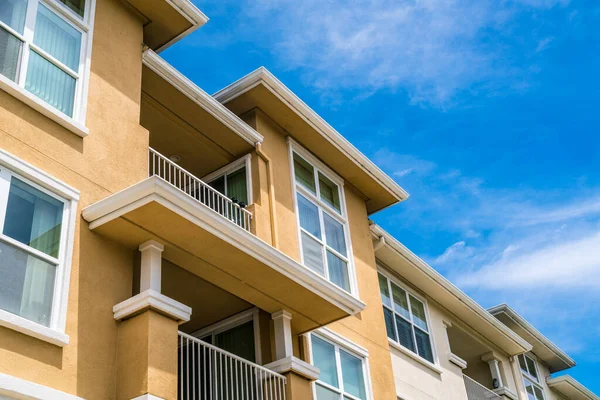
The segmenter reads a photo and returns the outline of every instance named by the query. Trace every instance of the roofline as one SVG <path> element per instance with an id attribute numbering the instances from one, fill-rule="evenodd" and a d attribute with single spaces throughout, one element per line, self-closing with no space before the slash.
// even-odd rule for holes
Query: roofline
<path id="1" fill-rule="evenodd" d="M 337 131 L 264 67 L 260 67 L 254 71 L 213 94 L 214 98 L 224 104 L 238 97 L 257 86 L 262 84 L 297 113 L 318 132 L 333 145 L 373 178 L 400 202 L 405 200 L 410 196 L 407 192 L 354 146 Z"/>
<path id="2" fill-rule="evenodd" d="M 584 396 L 591 400 L 600 400 L 600 398 L 590 390 L 582 384 L 569 375 L 563 375 L 558 377 L 553 378 L 551 377 L 547 378 L 547 382 L 548 386 L 552 388 L 552 387 L 557 386 L 562 383 L 568 384 L 570 386 L 574 389 L 578 391 Z"/>
<path id="3" fill-rule="evenodd" d="M 232 112 L 199 87 L 177 70 L 151 49 L 146 49 L 142 56 L 143 64 L 149 68 L 187 97 L 205 110 L 230 129 L 235 132 L 244 140 L 252 146 L 262 142 L 264 138 L 257 132 Z"/>
<path id="4" fill-rule="evenodd" d="M 191 27 L 157 49 L 156 52 L 160 52 L 167 48 L 184 37 L 190 34 L 208 22 L 209 18 L 189 0 L 164 0 L 182 16 L 189 21 L 192 25 Z"/>
<path id="5" fill-rule="evenodd" d="M 576 362 L 555 344 L 509 306 L 504 303 L 490 308 L 489 307 L 488 312 L 493 315 L 504 313 L 522 328 L 535 338 L 560 359 L 570 368 L 576 365 Z"/>
<path id="6" fill-rule="evenodd" d="M 464 304 L 471 310 L 503 334 L 507 338 L 523 349 L 524 352 L 530 351 L 533 347 L 529 343 L 507 327 L 500 321 L 491 315 L 489 312 L 432 267 L 416 255 L 405 246 L 374 222 L 370 227 L 372 233 L 385 239 L 385 245 L 399 253 L 436 283 L 455 297 Z"/>

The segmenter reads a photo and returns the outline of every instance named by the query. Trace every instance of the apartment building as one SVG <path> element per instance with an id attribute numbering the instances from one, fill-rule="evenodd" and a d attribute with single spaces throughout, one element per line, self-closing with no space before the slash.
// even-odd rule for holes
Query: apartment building
<path id="1" fill-rule="evenodd" d="M 398 399 L 488 399 L 488 395 L 527 399 L 517 368 L 520 354 L 539 355 L 529 338 L 476 304 L 369 220 L 369 215 L 407 199 L 409 195 L 263 67 L 210 96 L 162 59 L 158 53 L 203 25 L 209 19 L 188 0 L 0 0 L 0 324 L 0 399 Z M 574 400 L 598 398 L 571 396 L 568 387 L 578 387 L 571 379 L 544 382 Z"/>

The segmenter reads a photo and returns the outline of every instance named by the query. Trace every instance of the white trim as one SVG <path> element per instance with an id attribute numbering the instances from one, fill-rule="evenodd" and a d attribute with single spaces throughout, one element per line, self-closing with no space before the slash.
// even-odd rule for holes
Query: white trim
<path id="1" fill-rule="evenodd" d="M 4 311 L 0 313 L 0 325 L 14 329 L 18 331 L 60 346 L 68 345 L 69 337 L 65 334 L 71 271 L 75 231 L 77 216 L 77 208 L 80 192 L 72 187 L 28 163 L 5 151 L 0 148 L 0 175 L 4 167 L 9 173 L 35 188 L 55 198 L 63 203 L 63 217 L 60 238 L 59 253 L 57 259 L 45 255 L 40 258 L 57 266 L 54 285 L 53 300 L 50 323 L 49 327 L 22 318 Z M 35 249 L 27 248 L 26 251 L 41 256 Z M 16 246 L 15 241 L 5 237 L 3 240 Z M 4 215 L 0 215 L 0 227 L 4 222 Z M 29 246 L 16 245 L 22 249 Z"/>
<path id="2" fill-rule="evenodd" d="M 170 5 L 192 24 L 190 28 L 181 33 L 157 49 L 156 52 L 159 53 L 184 37 L 190 34 L 208 22 L 209 18 L 190 1 L 186 0 L 166 0 Z"/>
<path id="3" fill-rule="evenodd" d="M 391 311 L 394 318 L 394 326 L 395 336 L 398 337 L 396 321 L 395 322 L 396 315 L 403 319 L 411 325 L 411 330 L 413 334 L 413 343 L 415 347 L 414 352 L 407 348 L 406 350 L 423 359 L 426 363 L 435 365 L 439 370 L 439 360 L 437 352 L 437 348 L 432 330 L 431 319 L 429 313 L 429 306 L 426 298 L 416 293 L 388 272 L 377 262 L 377 272 L 387 279 L 388 285 L 388 290 L 390 298 L 390 306 L 381 305 Z M 409 320 L 395 310 L 393 300 L 392 283 L 407 293 L 408 310 L 411 318 Z M 417 329 L 421 330 L 429 336 L 430 344 L 432 353 L 433 363 L 420 356 L 417 352 L 417 343 L 415 331 Z M 411 304 L 411 296 L 423 304 L 427 327 L 427 331 L 415 324 L 413 320 L 413 316 Z M 388 340 L 391 341 L 404 349 L 404 346 L 388 337 Z"/>
<path id="4" fill-rule="evenodd" d="M 455 354 L 449 351 L 448 356 L 448 361 L 462 369 L 466 369 L 468 365 L 466 361 Z"/>
<path id="5" fill-rule="evenodd" d="M 114 319 L 118 321 L 132 317 L 146 309 L 151 309 L 167 316 L 182 324 L 190 320 L 192 309 L 189 307 L 166 296 L 151 289 L 148 289 L 122 302 L 117 304 L 113 307 Z"/>
<path id="6" fill-rule="evenodd" d="M 248 154 L 236 160 L 201 178 L 200 180 L 208 184 L 218 178 L 222 176 L 229 175 L 244 167 L 246 168 L 246 175 L 247 197 L 248 205 L 253 204 L 252 191 L 252 184 L 251 161 L 251 154 Z M 225 180 L 225 186 L 227 183 Z M 226 193 L 225 195 L 229 197 Z"/>
<path id="7" fill-rule="evenodd" d="M 263 85 L 290 107 L 319 133 L 346 156 L 382 186 L 399 201 L 406 200 L 409 196 L 407 192 L 357 149 L 346 139 L 332 127 L 265 68 L 261 67 L 251 73 L 213 94 L 214 98 L 224 104 L 252 89 L 259 84 Z"/>
<path id="8" fill-rule="evenodd" d="M 494 389 L 491 391 L 501 396 L 504 396 L 511 400 L 518 400 L 518 398 L 517 394 L 512 391 L 511 391 L 508 387 L 504 386 L 496 389 Z"/>
<path id="9" fill-rule="evenodd" d="M 0 88 L 6 92 L 19 100 L 42 114 L 63 127 L 81 137 L 85 137 L 89 135 L 89 129 L 82 124 L 51 106 L 47 103 L 9 79 L 0 74 Z"/>
<path id="10" fill-rule="evenodd" d="M 548 377 L 546 381 L 549 387 L 554 390 L 558 391 L 562 393 L 562 389 L 571 388 L 576 391 L 582 396 L 579 398 L 570 400 L 600 400 L 600 397 L 592 392 L 582 384 L 569 375 L 562 375 L 562 376 L 551 378 L 553 377 Z"/>
<path id="11" fill-rule="evenodd" d="M 131 400 L 165 400 L 161 398 L 147 393 L 148 394 L 144 394 L 133 399 Z"/>
<path id="12" fill-rule="evenodd" d="M 366 400 L 373 400 L 373 388 L 370 374 L 369 359 L 369 355 L 368 350 L 337 333 L 325 327 L 322 327 L 308 334 L 309 335 L 308 346 L 308 352 L 310 363 L 314 365 L 312 346 L 312 335 L 316 336 L 320 339 L 329 343 L 334 346 L 335 350 L 336 364 L 338 379 L 338 383 L 343 386 L 343 382 L 340 357 L 339 353 L 340 349 L 354 356 L 362 361 Z M 323 382 L 319 382 L 320 385 L 329 389 L 333 390 L 345 399 L 356 399 L 356 397 L 346 392 L 339 388 L 335 388 Z M 316 392 L 317 381 L 312 381 L 313 398 L 317 399 Z"/>
<path id="13" fill-rule="evenodd" d="M 254 340 L 255 352 L 255 363 L 261 365 L 262 363 L 261 338 L 259 315 L 259 309 L 255 307 L 254 308 L 244 311 L 193 332 L 189 335 L 201 340 L 205 337 L 210 335 L 214 340 L 214 336 L 218 334 L 236 327 L 251 321 L 253 321 Z"/>
<path id="14" fill-rule="evenodd" d="M 174 68 L 151 49 L 146 49 L 142 55 L 143 66 L 144 65 L 154 72 L 180 92 L 202 108 L 223 124 L 236 133 L 244 140 L 252 146 L 262 142 L 264 138 L 236 115 L 205 92 L 190 80 Z"/>
<path id="15" fill-rule="evenodd" d="M 83 400 L 83 398 L 61 391 L 16 377 L 2 373 L 0 373 L 0 397 L 7 396 L 25 400 Z"/>
<path id="16" fill-rule="evenodd" d="M 484 322 L 493 328 L 521 349 L 520 353 L 532 350 L 532 346 L 526 341 L 507 327 L 471 298 L 455 286 L 451 282 L 413 253 L 396 239 L 376 224 L 371 224 L 370 229 L 374 236 L 379 239 L 383 236 L 385 240 L 384 246 L 392 250 L 408 262 L 441 288 L 446 291 L 454 297 Z"/>
<path id="17" fill-rule="evenodd" d="M 273 362 L 265 365 L 264 367 L 269 369 L 280 374 L 284 374 L 288 372 L 292 372 L 297 374 L 309 380 L 313 381 L 318 379 L 320 373 L 320 369 L 294 356 L 290 356 Z"/>
<path id="18" fill-rule="evenodd" d="M 89 228 L 93 230 L 129 212 L 153 201 L 169 209 L 267 265 L 338 307 L 348 314 L 355 314 L 365 309 L 366 305 L 360 300 L 299 263 L 287 255 L 231 222 L 222 218 L 221 216 L 158 177 L 153 176 L 93 204 L 82 210 L 82 217 L 90 223 Z"/>
<path id="19" fill-rule="evenodd" d="M 566 369 L 575 366 L 576 362 L 555 344 L 532 325 L 507 304 L 501 304 L 490 308 L 486 311 L 495 316 L 500 314 L 504 314 L 516 324 L 519 326 L 535 339 L 543 346 L 552 353 L 564 363 L 564 367 L 561 369 Z"/>
<path id="20" fill-rule="evenodd" d="M 432 363 L 410 350 L 392 340 L 392 339 L 388 338 L 388 342 L 390 347 L 400 352 L 423 365 L 433 371 L 439 374 L 443 374 L 443 370 L 437 365 Z"/>

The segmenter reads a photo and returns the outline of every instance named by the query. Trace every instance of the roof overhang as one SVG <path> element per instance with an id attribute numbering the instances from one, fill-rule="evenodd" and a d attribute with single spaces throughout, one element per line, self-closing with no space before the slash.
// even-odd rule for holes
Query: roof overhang
<path id="1" fill-rule="evenodd" d="M 569 375 L 565 375 L 553 378 L 548 378 L 547 383 L 549 387 L 558 392 L 570 400 L 600 400 L 600 398 L 579 382 Z"/>
<path id="2" fill-rule="evenodd" d="M 445 308 L 463 323 L 510 355 L 517 355 L 531 350 L 532 346 L 526 341 L 508 328 L 467 295 L 455 286 L 434 269 L 376 224 L 371 224 L 371 231 L 375 240 L 376 258 L 412 284 L 430 298 Z"/>
<path id="3" fill-rule="evenodd" d="M 265 113 L 300 143 L 341 175 L 347 181 L 363 193 L 367 200 L 367 211 L 371 214 L 391 205 L 408 198 L 408 193 L 349 142 L 265 68 L 261 67 L 248 75 L 226 87 L 213 95 L 215 99 L 224 104 L 236 114 L 241 115 L 256 108 Z"/>
<path id="4" fill-rule="evenodd" d="M 202 26 L 208 21 L 208 17 L 201 11 L 189 0 L 126 0 L 142 18 L 144 23 L 144 43 L 151 48 L 159 52 Z"/>
<path id="5" fill-rule="evenodd" d="M 160 178 L 153 176 L 84 208 L 82 215 L 91 230 L 111 239 L 132 250 L 148 240 L 156 240 L 164 245 L 163 258 L 246 301 L 270 313 L 283 309 L 292 313 L 292 327 L 299 334 L 362 311 L 366 306 L 363 302 L 258 238 Z"/>
<path id="6" fill-rule="evenodd" d="M 505 303 L 491 308 L 487 310 L 504 324 L 532 345 L 532 352 L 549 366 L 550 372 L 558 372 L 575 366 L 575 361 L 515 311 Z"/>

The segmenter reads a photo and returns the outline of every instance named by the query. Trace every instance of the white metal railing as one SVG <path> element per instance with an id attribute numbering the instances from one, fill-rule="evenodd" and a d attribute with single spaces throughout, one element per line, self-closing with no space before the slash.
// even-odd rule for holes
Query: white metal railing
<path id="1" fill-rule="evenodd" d="M 467 396 L 468 400 L 501 400 L 501 396 L 500 396 L 471 378 L 465 375 L 463 375 L 464 380 L 467 392 Z"/>
<path id="2" fill-rule="evenodd" d="M 179 332 L 178 360 L 178 400 L 285 400 L 285 392 L 286 378 L 279 374 L 184 333 Z"/>
<path id="3" fill-rule="evenodd" d="M 250 226 L 252 215 L 249 211 L 241 207 L 230 199 L 187 171 L 176 164 L 153 149 L 149 147 L 149 176 L 158 176 L 170 184 L 177 188 L 204 205 L 248 231 L 250 231 Z"/>

